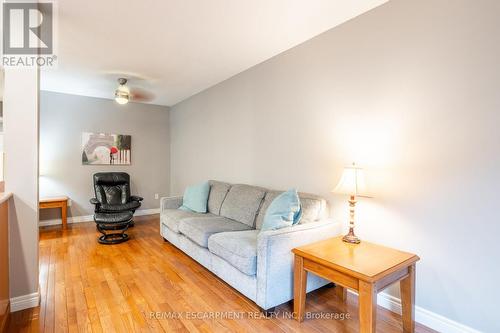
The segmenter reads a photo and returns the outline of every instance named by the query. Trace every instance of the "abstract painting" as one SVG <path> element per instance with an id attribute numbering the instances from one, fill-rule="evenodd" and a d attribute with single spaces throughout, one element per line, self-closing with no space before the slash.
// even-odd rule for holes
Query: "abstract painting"
<path id="1" fill-rule="evenodd" d="M 100 133 L 82 132 L 82 165 L 131 165 L 131 135 L 110 134 Z"/>

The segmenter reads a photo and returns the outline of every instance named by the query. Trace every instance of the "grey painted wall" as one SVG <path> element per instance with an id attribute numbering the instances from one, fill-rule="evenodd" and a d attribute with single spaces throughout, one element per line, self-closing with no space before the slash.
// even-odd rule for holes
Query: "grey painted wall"
<path id="1" fill-rule="evenodd" d="M 495 0 L 426 0 L 412 1 L 392 1 L 273 58 L 174 106 L 171 110 L 171 194 L 181 194 L 186 185 L 212 178 L 284 189 L 296 187 L 300 190 L 325 195 L 330 201 L 334 218 L 347 224 L 346 197 L 331 195 L 330 191 L 339 179 L 343 166 L 355 161 L 366 169 L 374 199 L 361 199 L 358 205 L 358 233 L 364 239 L 415 252 L 422 257 L 417 269 L 417 305 L 469 326 L 488 332 L 500 332 L 496 300 L 500 299 L 500 290 L 496 287 L 500 273 L 499 213 L 500 163 L 500 92 L 500 45 L 497 41 L 500 31 L 500 2 Z"/>
<path id="2" fill-rule="evenodd" d="M 141 209 L 159 208 L 159 200 L 154 199 L 154 194 L 158 193 L 160 197 L 169 195 L 169 113 L 168 108 L 161 106 L 133 103 L 121 106 L 111 100 L 47 92 L 42 91 L 40 101 L 40 196 L 68 195 L 73 202 L 68 211 L 69 216 L 79 216 L 92 214 L 93 209 L 88 200 L 93 197 L 92 176 L 95 172 L 106 171 L 123 171 L 130 173 L 133 193 L 145 197 Z M 81 135 L 83 131 L 124 134 L 132 135 L 132 166 L 97 166 L 81 165 Z M 58 210 L 44 210 L 40 212 L 40 220 L 60 218 Z"/>

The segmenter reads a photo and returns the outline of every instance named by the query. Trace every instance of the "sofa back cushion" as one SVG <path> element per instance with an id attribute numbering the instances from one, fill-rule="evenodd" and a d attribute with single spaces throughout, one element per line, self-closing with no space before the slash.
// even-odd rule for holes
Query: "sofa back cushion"
<path id="1" fill-rule="evenodd" d="M 319 196 L 312 194 L 305 193 L 299 192 L 299 196 L 302 210 L 302 216 L 298 224 L 303 224 L 308 223 L 315 222 L 326 217 L 327 215 L 326 206 L 326 200 Z M 261 229 L 264 219 L 265 214 L 271 202 L 280 194 L 284 191 L 276 191 L 272 190 L 267 192 L 256 219 L 256 229 Z"/>
<path id="2" fill-rule="evenodd" d="M 231 187 L 231 184 L 213 180 L 209 180 L 210 187 L 210 191 L 208 201 L 208 212 L 213 214 L 220 215 L 220 212 L 222 204 L 225 199 L 228 192 Z"/>
<path id="3" fill-rule="evenodd" d="M 263 224 L 265 213 L 267 209 L 271 203 L 278 195 L 282 193 L 281 191 L 276 191 L 272 190 L 267 192 L 261 206 L 257 216 L 256 219 L 256 229 L 261 229 Z"/>
<path id="4" fill-rule="evenodd" d="M 317 195 L 306 193 L 299 193 L 299 197 L 301 202 L 302 210 L 302 216 L 301 220 L 298 224 L 304 224 L 318 221 L 327 217 L 328 213 L 327 208 L 327 203 L 325 199 Z"/>
<path id="5" fill-rule="evenodd" d="M 255 219 L 257 212 L 266 193 L 265 189 L 259 187 L 247 185 L 238 184 L 236 185 L 232 185 L 223 202 L 220 211 L 220 215 L 237 221 L 245 224 L 253 228 L 255 224 Z"/>

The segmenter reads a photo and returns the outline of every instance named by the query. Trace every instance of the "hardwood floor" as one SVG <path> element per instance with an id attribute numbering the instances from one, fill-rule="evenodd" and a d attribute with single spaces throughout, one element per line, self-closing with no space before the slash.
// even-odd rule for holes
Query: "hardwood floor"
<path id="1" fill-rule="evenodd" d="M 67 231 L 57 227 L 47 227 L 40 230 L 40 279 L 41 307 L 16 312 L 12 314 L 8 332 L 68 332 L 72 331 L 91 332 L 209 332 L 358 332 L 357 297 L 349 294 L 344 304 L 335 292 L 335 288 L 326 287 L 307 295 L 306 310 L 317 315 L 349 314 L 351 319 L 337 320 L 329 318 L 307 319 L 301 324 L 287 317 L 292 311 L 292 302 L 277 307 L 277 314 L 269 318 L 263 317 L 256 305 L 172 245 L 163 241 L 159 233 L 159 218 L 153 217 L 136 218 L 136 226 L 128 231 L 132 239 L 125 243 L 109 246 L 98 244 L 94 222 L 69 225 Z M 377 332 L 402 332 L 402 325 L 400 316 L 379 307 Z M 426 333 L 434 331 L 417 324 L 416 332 Z"/>

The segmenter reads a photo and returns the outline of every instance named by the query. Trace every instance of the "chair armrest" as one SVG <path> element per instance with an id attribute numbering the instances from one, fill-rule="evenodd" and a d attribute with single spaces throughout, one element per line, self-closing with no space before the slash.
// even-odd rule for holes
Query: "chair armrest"
<path id="1" fill-rule="evenodd" d="M 163 197 L 162 196 L 160 205 L 161 207 L 161 212 L 162 212 L 167 209 L 176 209 L 182 206 L 183 201 L 183 197 L 181 196 L 175 196 L 173 197 Z"/>
<path id="2" fill-rule="evenodd" d="M 131 201 L 135 201 L 139 202 L 143 200 L 143 197 L 132 195 L 131 194 L 130 199 Z"/>
<path id="3" fill-rule="evenodd" d="M 90 201 L 91 204 L 95 206 L 94 209 L 95 213 L 98 213 L 100 211 L 101 207 L 101 203 L 95 198 L 91 198 Z"/>
<path id="4" fill-rule="evenodd" d="M 264 309 L 267 309 L 283 303 L 289 300 L 293 299 L 293 261 L 294 257 L 291 251 L 294 248 L 339 235 L 341 232 L 341 225 L 330 220 L 322 221 L 298 225 L 275 230 L 264 231 L 260 232 L 257 238 L 257 304 Z M 316 276 L 310 276 L 308 283 L 308 290 L 312 290 L 322 286 L 329 282 Z"/>

